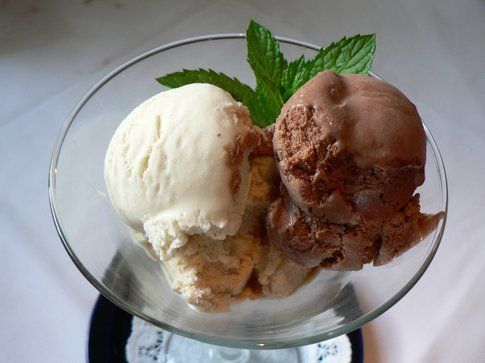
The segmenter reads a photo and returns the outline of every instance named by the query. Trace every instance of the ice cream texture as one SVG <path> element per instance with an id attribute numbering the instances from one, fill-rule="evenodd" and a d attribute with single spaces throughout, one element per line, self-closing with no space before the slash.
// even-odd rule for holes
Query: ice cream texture
<path id="1" fill-rule="evenodd" d="M 138 241 L 151 255 L 159 259 L 174 291 L 178 292 L 189 303 L 205 311 L 227 310 L 231 302 L 248 297 L 254 298 L 260 295 L 282 297 L 291 293 L 303 283 L 310 269 L 296 264 L 267 243 L 265 236 L 265 217 L 268 206 L 277 193 L 277 172 L 268 135 L 252 124 L 246 107 L 232 98 L 228 93 L 217 87 L 207 84 L 192 84 L 157 94 L 134 109 L 118 127 L 108 148 L 105 163 L 105 180 L 110 198 L 117 213 L 136 233 Z M 255 147 L 265 151 L 265 155 L 251 155 Z M 292 272 L 292 276 L 282 277 L 287 270 Z M 268 255 L 274 256 L 269 262 Z"/>
<path id="2" fill-rule="evenodd" d="M 228 311 L 232 303 L 264 296 L 272 298 L 281 298 L 289 295 L 304 284 L 312 269 L 293 262 L 273 246 L 267 243 L 265 236 L 264 222 L 267 209 L 276 191 L 275 177 L 277 172 L 273 157 L 260 156 L 250 158 L 251 172 L 251 185 L 241 228 L 234 236 L 228 236 L 225 240 L 215 241 L 203 235 L 191 235 L 186 245 L 173 251 L 172 256 L 163 262 L 164 270 L 174 290 L 180 294 L 187 302 L 203 311 Z"/>
<path id="3" fill-rule="evenodd" d="M 239 230 L 234 236 L 227 236 L 225 240 L 215 240 L 199 234 L 189 236 L 187 244 L 173 250 L 170 256 L 162 259 L 162 266 L 173 290 L 180 294 L 188 303 L 200 310 L 216 312 L 229 310 L 231 303 L 260 297 L 281 298 L 288 296 L 305 283 L 311 275 L 312 269 L 298 264 L 287 257 L 265 240 L 265 216 L 270 203 L 277 196 L 278 174 L 273 156 L 264 155 L 253 155 L 249 157 L 251 180 L 243 221 Z M 143 234 L 138 233 L 138 242 L 152 257 L 156 255 L 151 244 Z"/>
<path id="4" fill-rule="evenodd" d="M 396 88 L 385 82 L 370 76 L 323 71 L 300 88 L 284 106 L 275 126 L 273 144 L 282 181 L 282 196 L 273 203 L 267 217 L 270 241 L 288 256 L 303 265 L 345 270 L 359 270 L 365 263 L 384 264 L 410 248 L 434 229 L 442 214 L 428 215 L 420 213 L 419 194 L 414 195 L 415 189 L 424 182 L 424 170 L 426 151 L 426 138 L 420 117 L 414 105 Z"/>
<path id="5" fill-rule="evenodd" d="M 239 229 L 249 188 L 249 173 L 248 154 L 257 142 L 259 136 L 253 127 L 246 108 L 222 89 L 208 84 L 192 84 L 183 87 L 159 93 L 141 104 L 130 113 L 115 132 L 108 149 L 105 162 L 105 180 L 112 203 L 118 213 L 131 228 L 145 233 L 159 256 L 168 256 L 173 249 L 186 245 L 190 235 L 199 234 L 215 239 L 221 240 L 236 233 Z"/>

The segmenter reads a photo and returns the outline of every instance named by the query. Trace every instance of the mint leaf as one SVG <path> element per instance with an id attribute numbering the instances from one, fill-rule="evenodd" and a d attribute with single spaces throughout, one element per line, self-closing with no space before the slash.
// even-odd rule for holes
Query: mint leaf
<path id="1" fill-rule="evenodd" d="M 222 73 L 204 69 L 191 70 L 183 69 L 182 71 L 171 73 L 155 79 L 160 83 L 170 88 L 175 88 L 189 84 L 196 83 L 209 83 L 228 91 L 235 100 L 243 103 L 249 110 L 252 121 L 259 126 L 263 126 L 268 124 L 266 108 L 261 103 L 254 90 L 249 86 L 243 83 L 236 78 L 232 78 Z"/>
<path id="2" fill-rule="evenodd" d="M 348 38 L 344 37 L 340 41 L 331 43 L 330 45 L 320 50 L 314 59 L 308 61 L 301 65 L 301 58 L 289 64 L 286 72 L 290 73 L 288 77 L 294 73 L 292 81 L 280 86 L 284 88 L 283 97 L 286 102 L 291 95 L 299 88 L 321 71 L 326 70 L 332 70 L 339 73 L 355 73 L 366 74 L 370 71 L 374 57 L 375 49 L 375 34 L 358 35 Z M 290 66 L 296 62 L 293 66 L 296 70 L 289 70 Z"/>
<path id="3" fill-rule="evenodd" d="M 262 115 L 264 119 L 262 122 L 262 127 L 265 127 L 274 123 L 280 112 L 282 107 L 282 103 L 276 103 L 274 99 L 271 94 L 271 91 L 267 89 L 264 85 L 261 84 L 256 87 L 255 93 L 258 101 L 258 104 L 262 106 L 263 110 Z"/>
<path id="4" fill-rule="evenodd" d="M 340 41 L 330 44 L 327 48 L 321 49 L 310 65 L 310 78 L 325 69 L 329 69 L 339 73 L 356 73 L 367 74 L 371 67 L 375 51 L 375 34 L 358 35 L 348 38 L 344 37 Z"/>
<path id="5" fill-rule="evenodd" d="M 247 45 L 247 59 L 255 75 L 257 85 L 260 89 L 259 94 L 267 101 L 268 113 L 272 115 L 278 115 L 281 108 L 284 102 L 280 90 L 280 82 L 283 72 L 288 64 L 280 50 L 279 43 L 274 37 L 268 29 L 251 20 L 246 33 Z"/>
<path id="6" fill-rule="evenodd" d="M 171 88 L 175 88 L 193 83 L 209 83 L 219 87 L 225 90 L 231 94 L 235 100 L 241 102 L 253 96 L 254 92 L 251 87 L 241 82 L 236 78 L 232 78 L 222 73 L 216 72 L 210 69 L 207 70 L 203 69 L 191 70 L 183 69 L 182 71 L 171 73 L 155 79 L 161 84 Z"/>
<path id="7" fill-rule="evenodd" d="M 307 63 L 303 55 L 294 61 L 290 62 L 284 70 L 282 76 L 280 83 L 280 92 L 282 96 L 285 103 L 291 96 L 305 81 L 301 81 L 307 79 L 308 79 L 309 67 L 307 67 Z"/>

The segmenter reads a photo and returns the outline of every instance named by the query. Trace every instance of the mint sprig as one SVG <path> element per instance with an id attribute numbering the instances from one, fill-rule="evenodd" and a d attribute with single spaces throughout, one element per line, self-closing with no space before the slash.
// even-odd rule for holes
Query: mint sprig
<path id="1" fill-rule="evenodd" d="M 375 52 L 375 34 L 363 35 L 356 35 L 350 38 L 345 37 L 320 50 L 314 58 L 307 61 L 303 55 L 292 62 L 288 62 L 284 57 L 277 40 L 268 29 L 251 20 L 246 33 L 247 47 L 247 60 L 256 76 L 256 90 L 236 79 L 209 69 L 183 70 L 157 78 L 158 82 L 170 88 L 178 87 L 192 83 L 209 83 L 217 86 L 229 92 L 234 98 L 248 107 L 253 122 L 260 127 L 264 127 L 275 122 L 284 103 L 303 85 L 321 71 L 329 69 L 339 73 L 353 73 L 368 74 L 371 68 Z"/>

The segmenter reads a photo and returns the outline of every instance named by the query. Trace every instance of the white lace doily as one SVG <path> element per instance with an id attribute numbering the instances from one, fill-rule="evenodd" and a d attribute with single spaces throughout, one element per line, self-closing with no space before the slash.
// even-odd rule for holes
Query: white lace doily
<path id="1" fill-rule="evenodd" d="M 171 361 L 170 356 L 170 345 L 173 335 L 138 318 L 134 317 L 132 321 L 132 331 L 126 346 L 126 358 L 129 363 L 168 363 Z M 298 348 L 300 362 L 305 363 L 350 363 L 352 355 L 350 339 L 345 335 L 327 341 L 307 346 Z M 187 344 L 189 348 L 182 352 L 176 352 L 179 354 L 183 354 L 188 358 L 196 351 L 198 344 Z M 183 361 L 191 362 L 190 358 Z"/>

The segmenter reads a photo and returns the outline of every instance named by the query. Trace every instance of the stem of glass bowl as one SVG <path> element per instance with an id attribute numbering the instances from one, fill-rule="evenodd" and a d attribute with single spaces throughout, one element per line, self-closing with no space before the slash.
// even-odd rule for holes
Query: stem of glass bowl
<path id="1" fill-rule="evenodd" d="M 219 362 L 224 363 L 245 363 L 249 361 L 250 355 L 250 351 L 245 349 L 237 349 L 222 347 L 216 347 L 211 349 L 213 357 Z"/>

